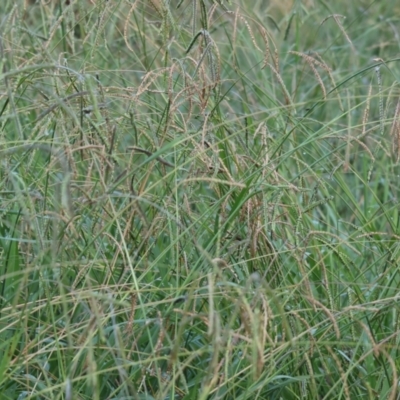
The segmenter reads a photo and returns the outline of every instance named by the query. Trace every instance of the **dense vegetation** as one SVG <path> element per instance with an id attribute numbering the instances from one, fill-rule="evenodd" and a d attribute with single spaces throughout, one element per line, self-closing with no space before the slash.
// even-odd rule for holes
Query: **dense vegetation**
<path id="1" fill-rule="evenodd" d="M 269 0 L 213 0 L 97 0 L 41 1 L 3 0 L 0 7 L 0 179 L 1 185 L 0 260 L 0 399 L 52 399 L 162 399 L 399 399 L 400 339 L 399 291 L 400 229 L 399 203 L 400 151 L 400 3 L 396 0 Z"/>

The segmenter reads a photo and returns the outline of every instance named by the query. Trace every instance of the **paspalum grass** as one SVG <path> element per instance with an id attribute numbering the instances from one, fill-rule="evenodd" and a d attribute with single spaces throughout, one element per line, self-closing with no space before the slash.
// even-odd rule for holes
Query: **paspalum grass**
<path id="1" fill-rule="evenodd" d="M 335 1 L 247 1 L 227 2 L 206 0 L 156 1 L 4 1 L 0 13 L 0 148 L 1 158 L 0 287 L 0 392 L 3 399 L 211 399 L 398 399 L 399 359 L 399 157 L 400 139 L 398 2 Z"/>

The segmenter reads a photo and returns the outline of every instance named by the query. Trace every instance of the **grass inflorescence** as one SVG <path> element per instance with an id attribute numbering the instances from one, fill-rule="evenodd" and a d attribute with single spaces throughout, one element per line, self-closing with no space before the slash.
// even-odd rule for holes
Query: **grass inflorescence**
<path id="1" fill-rule="evenodd" d="M 0 392 L 3 399 L 197 399 L 395 399 L 399 398 L 399 303 L 400 219 L 399 215 L 400 137 L 398 2 L 288 0 L 254 1 L 179 0 L 4 1 L 0 12 L 0 196 Z"/>

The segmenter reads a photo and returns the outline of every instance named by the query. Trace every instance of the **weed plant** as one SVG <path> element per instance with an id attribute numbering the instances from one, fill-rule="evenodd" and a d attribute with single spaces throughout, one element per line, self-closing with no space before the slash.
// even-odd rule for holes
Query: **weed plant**
<path id="1" fill-rule="evenodd" d="M 400 3 L 396 0 L 335 0 L 238 0 L 234 1 L 188 0 L 94 0 L 44 1 L 2 0 L 0 7 L 0 216 L 0 399 L 80 400 L 127 399 L 237 400 L 262 399 L 399 399 L 400 340 L 399 277 L 400 243 L 399 189 L 400 131 Z"/>

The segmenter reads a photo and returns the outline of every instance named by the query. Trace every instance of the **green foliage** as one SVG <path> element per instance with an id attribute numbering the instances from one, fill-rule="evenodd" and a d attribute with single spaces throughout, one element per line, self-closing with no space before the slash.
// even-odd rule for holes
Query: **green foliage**
<path id="1" fill-rule="evenodd" d="M 398 2 L 287 0 L 222 2 L 207 0 L 155 1 L 4 1 L 2 7 L 0 46 L 0 163 L 1 201 L 0 242 L 0 391 L 3 399 L 186 399 L 398 399 L 399 341 L 399 184 L 400 135 Z"/>

